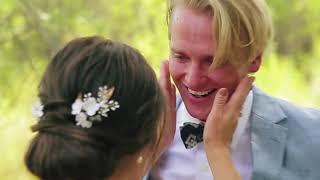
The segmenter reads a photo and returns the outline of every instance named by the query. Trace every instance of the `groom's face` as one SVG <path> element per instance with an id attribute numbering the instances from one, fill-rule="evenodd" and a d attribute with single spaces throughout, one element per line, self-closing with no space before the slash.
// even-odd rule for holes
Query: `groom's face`
<path id="1" fill-rule="evenodd" d="M 169 65 L 170 73 L 180 93 L 188 111 L 195 118 L 205 121 L 211 109 L 217 90 L 221 88 L 227 88 L 229 93 L 233 93 L 240 80 L 245 75 L 238 72 L 236 68 L 230 65 L 224 65 L 212 71 L 208 70 L 215 54 L 215 47 L 216 41 L 213 32 L 212 18 L 210 15 L 203 12 L 196 11 L 183 6 L 177 6 L 174 11 L 171 18 L 170 31 L 170 56 Z"/>

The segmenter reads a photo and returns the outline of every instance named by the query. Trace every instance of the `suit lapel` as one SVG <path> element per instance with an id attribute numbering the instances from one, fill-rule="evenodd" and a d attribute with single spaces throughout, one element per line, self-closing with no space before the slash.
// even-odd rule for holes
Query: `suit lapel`
<path id="1" fill-rule="evenodd" d="M 253 90 L 254 96 L 251 117 L 251 142 L 253 157 L 253 169 L 252 178 L 253 180 L 268 179 L 277 179 L 279 173 L 283 162 L 284 155 L 287 136 L 287 129 L 280 125 L 286 121 L 286 117 L 279 104 L 272 99 L 271 97 L 266 95 L 258 89 L 254 87 Z"/>

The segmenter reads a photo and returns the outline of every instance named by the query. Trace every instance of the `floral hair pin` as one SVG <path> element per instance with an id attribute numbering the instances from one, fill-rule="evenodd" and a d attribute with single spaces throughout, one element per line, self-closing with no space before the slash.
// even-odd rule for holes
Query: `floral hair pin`
<path id="1" fill-rule="evenodd" d="M 110 97 L 113 95 L 114 87 L 109 88 L 106 86 L 102 86 L 104 87 L 99 87 L 98 98 L 92 97 L 92 93 L 88 93 L 83 96 L 80 94 L 76 100 L 72 105 L 72 110 L 71 114 L 76 115 L 76 125 L 80 126 L 84 128 L 89 128 L 91 127 L 93 122 L 96 121 L 101 121 L 102 117 L 101 116 L 105 117 L 109 117 L 107 113 L 111 110 L 114 111 L 121 106 L 119 104 L 117 101 L 111 100 L 110 101 Z"/>
<path id="2" fill-rule="evenodd" d="M 120 107 L 119 103 L 117 101 L 111 100 L 110 99 L 113 94 L 114 90 L 114 87 L 109 88 L 106 86 L 102 86 L 104 87 L 99 87 L 98 96 L 97 98 L 92 96 L 92 93 L 90 92 L 82 96 L 80 93 L 75 101 L 72 105 L 72 109 L 71 114 L 75 115 L 75 119 L 76 123 L 77 126 L 81 126 L 83 128 L 91 128 L 94 121 L 102 121 L 102 117 L 108 117 L 108 112 L 110 111 L 114 111 Z M 43 105 L 38 103 L 37 105 L 33 106 L 32 111 L 34 116 L 38 118 L 39 118 L 44 114 L 43 111 L 44 106 Z"/>
<path id="3" fill-rule="evenodd" d="M 32 115 L 37 118 L 38 118 L 38 119 L 42 117 L 44 113 L 43 110 L 44 106 L 40 103 L 42 102 L 38 102 L 32 106 Z"/>

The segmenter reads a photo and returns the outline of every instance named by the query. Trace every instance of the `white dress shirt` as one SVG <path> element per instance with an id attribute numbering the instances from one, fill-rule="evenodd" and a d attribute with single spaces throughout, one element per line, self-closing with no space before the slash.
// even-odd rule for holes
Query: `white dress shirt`
<path id="1" fill-rule="evenodd" d="M 164 162 L 162 162 L 158 168 L 161 179 L 166 180 L 212 180 L 213 178 L 205 153 L 203 143 L 200 143 L 191 149 L 186 149 L 181 139 L 179 127 L 183 125 L 184 122 L 192 122 L 199 123 L 200 120 L 193 118 L 187 111 L 183 101 L 177 110 L 177 126 L 175 136 L 173 141 L 165 155 Z M 250 124 L 249 120 L 252 106 L 253 95 L 252 91 L 250 91 L 243 106 L 241 113 L 242 114 L 238 121 L 238 123 L 232 139 L 231 146 L 232 160 L 236 168 L 240 174 L 243 180 L 250 180 L 252 172 L 252 156 L 250 140 Z"/>

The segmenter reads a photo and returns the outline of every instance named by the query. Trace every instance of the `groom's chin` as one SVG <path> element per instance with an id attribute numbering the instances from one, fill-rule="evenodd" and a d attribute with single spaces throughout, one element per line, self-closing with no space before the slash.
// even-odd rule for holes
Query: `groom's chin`
<path id="1" fill-rule="evenodd" d="M 210 108 L 209 107 L 205 108 L 197 107 L 188 107 L 186 104 L 186 108 L 189 114 L 193 117 L 203 122 L 205 122 L 207 118 L 210 111 L 206 110 Z"/>

